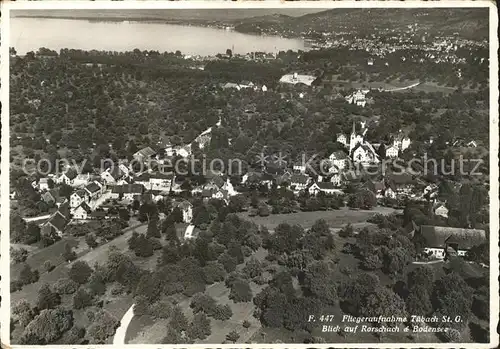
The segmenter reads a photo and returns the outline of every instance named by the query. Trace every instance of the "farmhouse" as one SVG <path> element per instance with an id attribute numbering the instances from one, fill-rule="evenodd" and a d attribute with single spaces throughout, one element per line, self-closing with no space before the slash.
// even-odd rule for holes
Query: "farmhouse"
<path id="1" fill-rule="evenodd" d="M 469 229 L 448 227 L 423 225 L 415 234 L 415 237 L 419 235 L 425 242 L 425 246 L 422 251 L 439 259 L 444 259 L 450 256 L 465 256 L 468 250 L 477 245 L 487 242 L 486 234 L 484 230 L 476 229 Z"/>

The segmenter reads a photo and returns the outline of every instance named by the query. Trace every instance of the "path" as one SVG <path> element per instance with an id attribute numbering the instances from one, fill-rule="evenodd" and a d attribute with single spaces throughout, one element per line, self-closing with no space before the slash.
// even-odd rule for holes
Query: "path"
<path id="1" fill-rule="evenodd" d="M 41 220 L 47 219 L 51 217 L 51 214 L 47 214 L 47 215 L 32 217 L 25 217 L 22 219 L 26 222 L 31 222 Z"/>
<path id="2" fill-rule="evenodd" d="M 390 89 L 383 89 L 384 92 L 390 92 L 404 90 L 412 88 L 417 86 L 420 85 L 420 82 L 418 82 L 413 84 L 412 84 L 408 86 L 396 88 Z"/>
<path id="3" fill-rule="evenodd" d="M 120 321 L 120 325 L 116 331 L 113 340 L 113 345 L 121 344 L 125 344 L 125 337 L 127 329 L 131 321 L 134 316 L 134 311 L 135 304 L 132 304 L 131 306 L 124 315 Z"/>
<path id="4" fill-rule="evenodd" d="M 433 264 L 440 263 L 444 262 L 444 260 L 434 260 L 432 261 L 416 261 L 412 262 L 412 264 L 419 265 Z"/>

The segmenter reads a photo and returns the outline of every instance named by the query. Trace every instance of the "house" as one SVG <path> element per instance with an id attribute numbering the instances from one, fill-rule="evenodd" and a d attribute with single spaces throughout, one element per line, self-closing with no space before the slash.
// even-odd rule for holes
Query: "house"
<path id="1" fill-rule="evenodd" d="M 354 163 L 359 163 L 365 165 L 376 163 L 380 162 L 378 158 L 378 155 L 373 148 L 366 144 L 358 143 L 354 148 L 352 152 L 352 158 Z"/>
<path id="2" fill-rule="evenodd" d="M 101 173 L 100 176 L 106 185 L 116 185 L 118 181 L 123 175 L 121 171 L 118 167 L 112 166 Z"/>
<path id="3" fill-rule="evenodd" d="M 293 171 L 297 172 L 302 173 L 302 174 L 306 172 L 306 166 L 304 165 L 298 164 L 300 165 L 293 165 Z"/>
<path id="4" fill-rule="evenodd" d="M 84 187 L 84 189 L 86 192 L 89 199 L 90 200 L 94 200 L 102 196 L 102 188 L 103 188 L 102 184 L 96 181 L 93 181 L 93 182 Z"/>
<path id="5" fill-rule="evenodd" d="M 340 170 L 344 170 L 347 165 L 347 155 L 342 151 L 337 151 L 330 154 L 329 159 L 332 165 L 333 165 L 339 169 Z"/>
<path id="6" fill-rule="evenodd" d="M 79 206 L 84 202 L 89 202 L 89 197 L 88 193 L 84 189 L 80 189 L 73 193 L 70 197 L 70 208 L 73 209 L 77 208 Z"/>
<path id="7" fill-rule="evenodd" d="M 149 159 L 155 155 L 156 155 L 156 151 L 155 151 L 150 147 L 149 146 L 140 150 L 133 154 L 133 158 L 139 161 L 143 162 Z"/>
<path id="8" fill-rule="evenodd" d="M 193 217 L 193 213 L 192 210 L 193 206 L 189 201 L 185 200 L 182 200 L 184 201 L 174 203 L 174 208 L 178 208 L 181 210 L 183 222 L 188 223 L 190 223 Z"/>
<path id="9" fill-rule="evenodd" d="M 337 137 L 336 141 L 339 143 L 344 144 L 342 145 L 347 146 L 347 139 L 345 134 L 338 134 Z"/>
<path id="10" fill-rule="evenodd" d="M 69 221 L 70 220 L 69 203 L 67 200 L 65 203 L 61 205 L 58 209 L 49 219 L 49 220 L 44 223 L 41 228 L 41 234 L 47 236 L 51 236 L 55 235 L 62 236 L 64 229 Z"/>
<path id="11" fill-rule="evenodd" d="M 147 190 L 151 190 L 170 191 L 174 177 L 172 174 L 154 173 L 145 172 L 140 175 L 134 179 L 135 183 L 143 185 Z"/>
<path id="12" fill-rule="evenodd" d="M 42 191 L 46 191 L 49 190 L 49 185 L 48 178 L 40 178 L 39 182 L 38 183 L 38 190 L 42 192 Z"/>
<path id="13" fill-rule="evenodd" d="M 223 189 L 221 189 L 214 191 L 212 194 L 212 198 L 218 199 L 219 200 L 223 200 L 227 205 L 229 202 L 229 196 L 228 191 Z"/>
<path id="14" fill-rule="evenodd" d="M 395 146 L 393 145 L 387 148 L 386 147 L 385 156 L 388 158 L 397 158 L 399 154 L 399 149 Z"/>
<path id="15" fill-rule="evenodd" d="M 477 245 L 487 242 L 486 234 L 484 230 L 476 229 L 469 229 L 449 227 L 422 225 L 419 230 L 415 232 L 415 237 L 419 236 L 424 242 L 425 247 L 421 250 L 425 253 L 433 256 L 439 259 L 444 259 L 450 256 L 465 256 L 468 250 Z"/>
<path id="16" fill-rule="evenodd" d="M 134 200 L 135 197 L 140 196 L 145 192 L 145 187 L 141 184 L 136 184 L 117 185 L 112 188 L 111 194 L 111 198 L 116 199 L 121 199 Z"/>
<path id="17" fill-rule="evenodd" d="M 381 198 L 384 197 L 386 189 L 385 183 L 382 181 L 367 180 L 362 186 L 374 193 L 377 198 Z M 393 195 L 390 193 L 386 194 L 389 195 Z"/>
<path id="18" fill-rule="evenodd" d="M 72 187 L 81 187 L 85 186 L 91 182 L 91 177 L 89 173 L 85 173 L 87 174 L 80 174 L 75 177 L 72 184 Z"/>
<path id="19" fill-rule="evenodd" d="M 293 174 L 290 179 L 290 187 L 296 192 L 301 191 L 307 189 L 307 187 L 310 183 L 311 179 L 309 176 L 302 174 Z"/>
<path id="20" fill-rule="evenodd" d="M 69 170 L 63 173 L 59 176 L 55 178 L 55 183 L 60 184 L 72 185 L 73 184 L 73 180 L 76 178 L 77 174 L 76 170 L 70 169 Z"/>
<path id="21" fill-rule="evenodd" d="M 335 184 L 331 182 L 315 182 L 308 188 L 309 194 L 314 195 L 316 195 L 320 193 L 331 194 L 339 194 L 343 191 L 337 188 L 336 188 Z"/>
<path id="22" fill-rule="evenodd" d="M 444 218 L 448 218 L 448 215 L 449 211 L 447 207 L 443 204 L 439 204 L 434 210 L 434 214 L 437 215 L 444 217 Z"/>
<path id="23" fill-rule="evenodd" d="M 87 220 L 89 217 L 92 211 L 90 207 L 89 207 L 87 203 L 83 202 L 81 205 L 74 209 L 72 215 L 74 220 Z"/>
<path id="24" fill-rule="evenodd" d="M 184 239 L 190 239 L 195 238 L 195 226 L 191 224 L 187 226 L 185 231 L 184 234 Z"/>
<path id="25" fill-rule="evenodd" d="M 345 100 L 350 104 L 354 104 L 358 106 L 364 107 L 366 105 L 366 101 L 365 94 L 361 90 L 357 90 L 357 91 L 345 97 Z"/>
<path id="26" fill-rule="evenodd" d="M 343 181 L 343 176 L 339 173 L 334 173 L 330 178 L 330 182 L 334 184 L 334 186 L 339 187 L 342 185 Z"/>
<path id="27" fill-rule="evenodd" d="M 387 176 L 385 182 L 386 186 L 392 190 L 397 196 L 399 195 L 410 196 L 415 188 L 416 182 L 410 174 L 406 173 L 402 173 L 400 174 L 391 174 Z"/>

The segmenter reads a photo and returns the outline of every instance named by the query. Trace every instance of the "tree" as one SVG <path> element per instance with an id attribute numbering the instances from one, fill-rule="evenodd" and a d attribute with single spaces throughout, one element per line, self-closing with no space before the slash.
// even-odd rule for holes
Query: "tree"
<path id="1" fill-rule="evenodd" d="M 72 250 L 71 246 L 67 243 L 66 243 L 64 247 L 64 251 L 62 254 L 63 259 L 68 262 L 75 260 L 77 257 L 76 253 Z"/>
<path id="2" fill-rule="evenodd" d="M 210 321 L 204 313 L 199 313 L 194 316 L 193 321 L 188 328 L 187 335 L 192 339 L 200 339 L 202 340 L 208 337 L 211 333 Z"/>
<path id="3" fill-rule="evenodd" d="M 163 344 L 184 344 L 188 343 L 187 339 L 178 331 L 171 328 L 169 328 L 166 337 L 163 338 L 161 342 Z"/>
<path id="4" fill-rule="evenodd" d="M 218 304 L 215 308 L 213 316 L 216 320 L 223 320 L 223 321 L 227 320 L 231 318 L 233 314 L 231 307 L 227 304 L 223 305 Z"/>
<path id="5" fill-rule="evenodd" d="M 406 317 L 406 310 L 404 301 L 395 293 L 390 289 L 379 285 L 373 294 L 368 295 L 361 306 L 361 314 L 368 317 L 372 316 L 376 317 L 381 316 L 388 317 L 392 316 L 397 317 Z"/>
<path id="6" fill-rule="evenodd" d="M 88 289 L 91 295 L 95 296 L 98 295 L 103 295 L 106 291 L 106 286 L 104 273 L 97 270 L 94 270 L 94 271 L 90 277 L 88 283 Z"/>
<path id="7" fill-rule="evenodd" d="M 37 282 L 39 278 L 39 274 L 38 270 L 36 270 L 32 271 L 29 265 L 25 263 L 22 268 L 19 275 L 19 281 L 21 285 L 25 285 Z"/>
<path id="8" fill-rule="evenodd" d="M 28 256 L 28 252 L 25 248 L 15 249 L 11 247 L 10 250 L 11 258 L 14 263 L 15 264 L 25 262 Z"/>
<path id="9" fill-rule="evenodd" d="M 151 217 L 148 223 L 148 227 L 147 229 L 146 236 L 149 238 L 153 237 L 156 238 L 160 238 L 161 236 L 161 234 L 158 225 L 158 217 L 159 216 L 155 215 Z"/>
<path id="10" fill-rule="evenodd" d="M 235 195 L 230 197 L 228 206 L 231 212 L 242 212 L 247 204 L 247 199 L 245 195 L 239 194 L 240 195 Z"/>
<path id="11" fill-rule="evenodd" d="M 215 312 L 216 304 L 217 306 L 215 299 L 206 294 L 202 293 L 198 293 L 193 296 L 191 301 L 190 306 L 193 309 L 193 313 L 204 312 L 209 316 L 213 316 Z"/>
<path id="12" fill-rule="evenodd" d="M 409 294 L 406 300 L 406 308 L 409 314 L 420 314 L 424 316 L 431 314 L 433 309 L 429 294 L 426 287 L 423 285 L 415 285 L 410 288 Z"/>
<path id="13" fill-rule="evenodd" d="M 401 247 L 397 247 L 390 250 L 385 254 L 384 259 L 384 269 L 388 272 L 392 274 L 397 274 L 402 273 L 405 268 L 412 260 L 411 256 L 407 250 Z"/>
<path id="14" fill-rule="evenodd" d="M 236 280 L 235 280 L 231 287 L 231 289 L 229 297 L 231 299 L 236 303 L 241 302 L 247 302 L 251 301 L 253 296 L 249 283 L 244 280 L 238 279 Z"/>
<path id="15" fill-rule="evenodd" d="M 300 280 L 306 294 L 319 299 L 329 304 L 335 304 L 337 297 L 336 285 L 330 282 L 333 278 L 333 271 L 328 263 L 323 261 L 315 261 L 309 265 Z"/>
<path id="16" fill-rule="evenodd" d="M 27 300 L 21 298 L 12 308 L 12 313 L 14 316 L 14 321 L 17 321 L 22 327 L 26 327 L 35 317 L 37 315 L 35 311 Z"/>
<path id="17" fill-rule="evenodd" d="M 40 241 L 41 237 L 40 228 L 39 226 L 33 223 L 28 223 L 28 224 L 26 228 L 25 235 L 22 242 L 26 243 L 27 244 L 31 244 Z"/>
<path id="18" fill-rule="evenodd" d="M 69 278 L 78 283 L 79 284 L 85 284 L 88 280 L 90 276 L 92 273 L 92 268 L 84 261 L 78 261 L 73 264 L 68 273 Z"/>
<path id="19" fill-rule="evenodd" d="M 232 330 L 234 331 L 232 331 L 226 335 L 226 340 L 230 341 L 234 343 L 236 343 L 240 337 L 240 336 L 237 331 Z"/>
<path id="20" fill-rule="evenodd" d="M 224 268 L 228 274 L 229 273 L 235 270 L 238 264 L 238 262 L 236 258 L 230 255 L 226 252 L 219 256 L 218 260 L 224 267 Z"/>
<path id="21" fill-rule="evenodd" d="M 88 291 L 83 288 L 79 288 L 77 292 L 74 294 L 73 299 L 73 308 L 76 309 L 82 309 L 92 305 L 93 301 L 93 297 L 92 296 Z"/>
<path id="22" fill-rule="evenodd" d="M 143 234 L 139 234 L 134 251 L 136 255 L 137 256 L 144 257 L 148 257 L 152 256 L 154 252 L 153 245 L 150 239 L 146 238 Z"/>
<path id="23" fill-rule="evenodd" d="M 86 244 L 92 249 L 96 247 L 97 247 L 98 243 L 97 244 L 96 238 L 94 234 L 87 234 L 85 237 Z"/>
<path id="24" fill-rule="evenodd" d="M 443 337 L 447 343 L 458 343 L 462 342 L 462 337 L 460 331 L 456 330 L 458 329 L 449 328 L 448 330 L 443 333 Z"/>
<path id="25" fill-rule="evenodd" d="M 434 280 L 434 274 L 435 276 L 434 270 L 431 266 L 427 265 L 422 265 L 408 273 L 407 282 L 410 289 L 414 287 L 414 286 L 418 286 L 424 288 L 428 293 L 432 291 Z M 416 314 L 415 312 L 411 314 Z"/>
<path id="26" fill-rule="evenodd" d="M 73 314 L 71 310 L 66 310 L 62 308 L 57 308 L 55 309 L 46 309 L 41 311 L 39 315 L 34 318 L 26 327 L 20 340 L 21 344 L 40 345 L 48 344 L 52 343 L 58 339 L 68 330 L 73 326 Z"/>
<path id="27" fill-rule="evenodd" d="M 54 283 L 52 287 L 54 291 L 55 292 L 59 294 L 72 294 L 77 291 L 79 284 L 74 281 L 68 278 L 60 278 Z"/>
<path id="28" fill-rule="evenodd" d="M 377 203 L 376 197 L 374 193 L 367 189 L 362 189 L 353 194 L 350 195 L 348 201 L 347 206 L 351 208 L 358 208 L 366 210 L 372 209 Z"/>
<path id="29" fill-rule="evenodd" d="M 212 284 L 216 282 L 223 281 L 226 276 L 226 271 L 221 263 L 216 261 L 210 261 L 203 267 L 203 271 L 205 276 L 205 282 L 208 284 Z"/>
<path id="30" fill-rule="evenodd" d="M 367 256 L 363 260 L 362 264 L 363 268 L 367 270 L 373 270 L 380 269 L 382 266 L 382 262 L 377 254 L 371 254 Z"/>
<path id="31" fill-rule="evenodd" d="M 243 327 L 247 329 L 251 326 L 251 324 L 248 320 L 244 320 L 242 324 Z"/>
<path id="32" fill-rule="evenodd" d="M 461 328 L 466 325 L 471 314 L 472 298 L 472 290 L 459 274 L 452 272 L 435 281 L 431 299 L 434 309 L 437 309 L 440 313 L 448 316 L 453 319 L 457 316 L 461 316 L 462 322 L 456 323 L 454 322 L 449 325 L 453 327 Z"/>
<path id="33" fill-rule="evenodd" d="M 91 343 L 96 344 L 103 343 L 109 337 L 115 334 L 116 329 L 119 327 L 120 322 L 112 315 L 107 311 L 100 308 L 94 315 L 91 325 L 87 328 L 87 335 Z"/>
<path id="34" fill-rule="evenodd" d="M 61 302 L 61 298 L 59 294 L 51 291 L 50 286 L 47 284 L 43 284 L 39 290 L 38 293 L 37 304 L 37 308 L 41 310 L 44 309 L 52 309 L 59 305 Z"/>
<path id="35" fill-rule="evenodd" d="M 169 324 L 170 325 L 170 329 L 172 329 L 179 332 L 186 331 L 188 327 L 188 322 L 186 317 L 179 306 L 175 306 L 172 311 Z"/>
<path id="36" fill-rule="evenodd" d="M 267 204 L 262 203 L 259 205 L 258 212 L 259 216 L 264 217 L 269 216 L 270 212 L 269 208 Z"/>
<path id="37" fill-rule="evenodd" d="M 248 278 L 253 278 L 261 275 L 263 271 L 261 263 L 255 258 L 250 258 L 252 259 L 248 260 L 243 269 L 243 273 L 245 273 L 246 274 Z"/>

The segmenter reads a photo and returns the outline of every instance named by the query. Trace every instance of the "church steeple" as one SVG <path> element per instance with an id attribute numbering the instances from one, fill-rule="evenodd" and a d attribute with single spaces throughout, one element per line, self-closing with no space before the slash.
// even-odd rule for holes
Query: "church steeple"
<path id="1" fill-rule="evenodd" d="M 353 121 L 352 131 L 351 136 L 354 135 L 356 135 L 355 126 L 355 121 Z"/>

